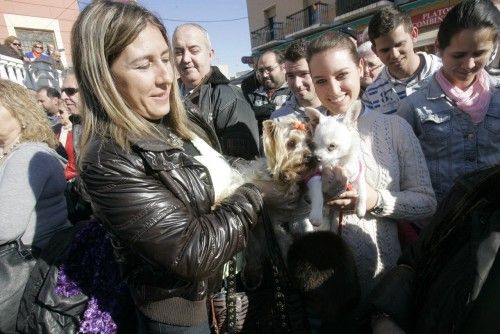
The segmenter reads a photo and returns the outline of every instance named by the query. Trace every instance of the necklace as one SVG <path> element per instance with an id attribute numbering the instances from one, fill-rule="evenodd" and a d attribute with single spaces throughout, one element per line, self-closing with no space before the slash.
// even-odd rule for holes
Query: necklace
<path id="1" fill-rule="evenodd" d="M 3 160 L 16 146 L 20 144 L 20 136 L 18 136 L 14 142 L 8 147 L 4 147 L 3 150 L 3 151 L 0 155 L 0 160 Z"/>

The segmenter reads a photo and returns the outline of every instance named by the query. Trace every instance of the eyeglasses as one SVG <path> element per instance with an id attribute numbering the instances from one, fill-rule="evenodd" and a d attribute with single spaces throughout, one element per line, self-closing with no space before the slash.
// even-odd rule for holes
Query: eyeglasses
<path id="1" fill-rule="evenodd" d="M 43 46 L 34 46 L 35 49 L 43 49 Z"/>
<path id="2" fill-rule="evenodd" d="M 275 66 L 262 68 L 257 69 L 257 71 L 261 74 L 268 73 L 268 74 L 275 70 L 280 64 L 276 64 Z"/>
<path id="3" fill-rule="evenodd" d="M 11 44 L 16 46 L 21 47 L 21 43 L 11 43 Z"/>
<path id="4" fill-rule="evenodd" d="M 375 64 L 367 62 L 365 62 L 364 65 L 364 67 L 370 70 L 370 71 L 374 71 L 382 67 L 384 65 L 382 64 Z"/>
<path id="5" fill-rule="evenodd" d="M 69 88 L 65 88 L 61 90 L 61 93 L 65 93 L 66 95 L 71 96 L 75 95 L 78 91 L 78 89 L 77 88 L 67 87 Z"/>

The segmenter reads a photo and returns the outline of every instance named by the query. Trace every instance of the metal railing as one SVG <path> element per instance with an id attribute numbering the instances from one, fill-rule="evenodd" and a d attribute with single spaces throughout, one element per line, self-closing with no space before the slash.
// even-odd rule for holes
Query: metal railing
<path id="1" fill-rule="evenodd" d="M 336 16 L 339 16 L 350 12 L 375 3 L 380 2 L 380 0 L 350 0 L 348 1 L 344 0 L 338 0 L 336 4 Z M 388 0 L 391 1 L 392 3 L 392 0 Z"/>
<path id="2" fill-rule="evenodd" d="M 253 49 L 257 47 L 265 44 L 271 41 L 284 40 L 283 26 L 283 22 L 275 22 L 271 25 L 268 25 L 252 32 L 251 33 L 251 45 Z"/>
<path id="3" fill-rule="evenodd" d="M 318 24 L 329 24 L 328 11 L 328 4 L 319 2 L 309 6 L 304 9 L 297 12 L 286 17 L 286 35 L 288 35 L 299 31 Z"/>
<path id="4" fill-rule="evenodd" d="M 36 90 L 43 86 L 53 87 L 59 90 L 61 81 L 62 71 L 54 69 L 50 62 L 42 61 L 34 61 L 30 63 L 25 63 L 21 60 L 0 54 L 0 78 L 12 81 L 24 86 L 29 89 Z"/>

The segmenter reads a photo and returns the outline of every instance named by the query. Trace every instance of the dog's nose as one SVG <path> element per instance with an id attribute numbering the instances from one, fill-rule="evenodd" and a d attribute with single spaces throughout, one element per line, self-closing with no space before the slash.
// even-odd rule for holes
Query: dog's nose
<path id="1" fill-rule="evenodd" d="M 321 161 L 321 157 L 316 155 L 314 155 L 313 158 L 316 162 L 320 163 Z"/>

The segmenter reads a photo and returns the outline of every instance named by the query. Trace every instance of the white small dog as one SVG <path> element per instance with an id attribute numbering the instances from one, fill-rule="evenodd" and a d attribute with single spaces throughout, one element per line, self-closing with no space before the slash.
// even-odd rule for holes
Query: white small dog
<path id="1" fill-rule="evenodd" d="M 358 217 L 362 217 L 366 214 L 367 198 L 367 193 L 364 175 L 364 165 L 362 161 L 359 135 L 356 129 L 355 125 L 362 108 L 359 100 L 347 111 L 342 121 L 332 116 L 325 116 L 317 110 L 313 108 L 306 108 L 306 113 L 310 119 L 314 127 L 313 142 L 315 146 L 314 153 L 319 162 L 323 178 L 328 174 L 338 174 L 339 167 L 343 175 L 341 184 L 334 187 L 341 192 L 352 186 L 358 193 L 358 197 L 356 202 L 355 211 Z M 323 192 L 327 192 L 324 185 L 329 183 L 327 179 L 322 181 L 317 177 L 313 177 L 308 183 L 310 198 L 311 196 L 311 212 L 309 216 L 311 223 L 315 226 L 321 225 L 323 217 L 323 205 L 324 201 Z M 329 186 L 328 192 L 331 196 L 332 187 Z"/>

